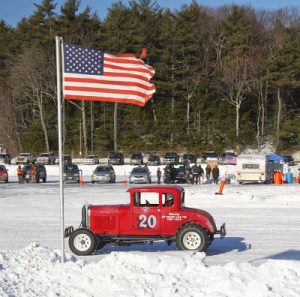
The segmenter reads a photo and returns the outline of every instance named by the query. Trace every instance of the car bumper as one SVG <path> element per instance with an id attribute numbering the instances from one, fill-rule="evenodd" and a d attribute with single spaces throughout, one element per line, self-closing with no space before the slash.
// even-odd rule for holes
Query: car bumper
<path id="1" fill-rule="evenodd" d="M 63 181 L 67 183 L 68 182 L 79 182 L 80 180 L 79 176 L 64 176 L 63 179 Z"/>
<path id="2" fill-rule="evenodd" d="M 91 181 L 93 182 L 102 183 L 106 183 L 110 182 L 111 178 L 108 176 L 94 176 L 96 177 L 92 177 Z"/>
<path id="3" fill-rule="evenodd" d="M 223 223 L 218 231 L 217 229 L 215 233 L 216 234 L 220 234 L 221 239 L 222 238 L 226 236 L 226 230 L 225 223 Z"/>

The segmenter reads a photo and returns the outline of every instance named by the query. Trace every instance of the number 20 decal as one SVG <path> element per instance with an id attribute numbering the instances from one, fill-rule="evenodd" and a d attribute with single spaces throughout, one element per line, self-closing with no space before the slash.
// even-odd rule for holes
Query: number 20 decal
<path id="1" fill-rule="evenodd" d="M 155 228 L 156 224 L 156 217 L 154 215 L 150 215 L 148 218 L 147 216 L 142 214 L 142 215 L 139 216 L 139 228 L 151 228 L 151 229 Z"/>

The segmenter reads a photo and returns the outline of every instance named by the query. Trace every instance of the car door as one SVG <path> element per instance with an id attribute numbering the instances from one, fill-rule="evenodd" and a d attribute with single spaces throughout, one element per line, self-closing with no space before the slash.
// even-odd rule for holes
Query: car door
<path id="1" fill-rule="evenodd" d="M 142 193 L 138 192 L 135 193 L 136 197 L 132 212 L 132 218 L 133 234 L 142 235 L 149 235 L 160 234 L 161 226 L 161 212 L 159 202 L 159 193 Z"/>

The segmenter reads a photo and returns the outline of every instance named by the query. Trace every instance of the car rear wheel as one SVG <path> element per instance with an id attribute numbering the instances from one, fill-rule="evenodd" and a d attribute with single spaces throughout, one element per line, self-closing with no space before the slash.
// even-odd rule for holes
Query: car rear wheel
<path id="1" fill-rule="evenodd" d="M 182 250 L 192 250 L 201 252 L 205 252 L 207 250 L 210 241 L 207 233 L 202 227 L 195 224 L 190 224 L 185 226 L 184 226 L 177 232 L 176 241 L 176 245 L 177 249 Z"/>
<path id="2" fill-rule="evenodd" d="M 74 231 L 70 236 L 69 241 L 69 245 L 72 252 L 77 255 L 82 256 L 89 255 L 93 253 L 96 248 L 98 244 L 95 236 L 92 232 L 87 229 L 85 229 L 81 228 Z"/>

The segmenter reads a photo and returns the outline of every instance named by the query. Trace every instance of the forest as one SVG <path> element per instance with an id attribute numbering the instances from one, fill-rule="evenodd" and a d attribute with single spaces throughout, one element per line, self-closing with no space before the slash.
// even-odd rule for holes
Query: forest
<path id="1" fill-rule="evenodd" d="M 271 144 L 277 152 L 299 150 L 300 135 L 300 12 L 290 7 L 271 11 L 255 9 L 251 7 L 234 5 L 210 8 L 201 5 L 194 1 L 174 11 L 160 6 L 153 0 L 130 0 L 127 5 L 117 1 L 110 6 L 103 20 L 90 7 L 81 7 L 80 0 L 66 0 L 60 8 L 55 0 L 43 0 L 35 6 L 35 10 L 31 16 L 21 19 L 14 28 L 0 20 L 0 145 L 13 154 L 26 151 L 36 153 L 46 151 L 57 151 L 58 144 L 57 127 L 57 102 L 55 36 L 63 36 L 64 42 L 97 49 L 109 53 L 132 53 L 139 55 L 143 48 L 147 49 L 146 63 L 154 67 L 155 75 L 152 80 L 156 87 L 156 92 L 144 107 L 104 102 L 63 101 L 64 152 L 74 155 L 96 153 L 101 155 L 113 150 L 132 152 L 188 151 L 198 153 L 207 150 L 223 151 L 232 148 L 239 152 L 248 147 L 259 149 Z"/>

